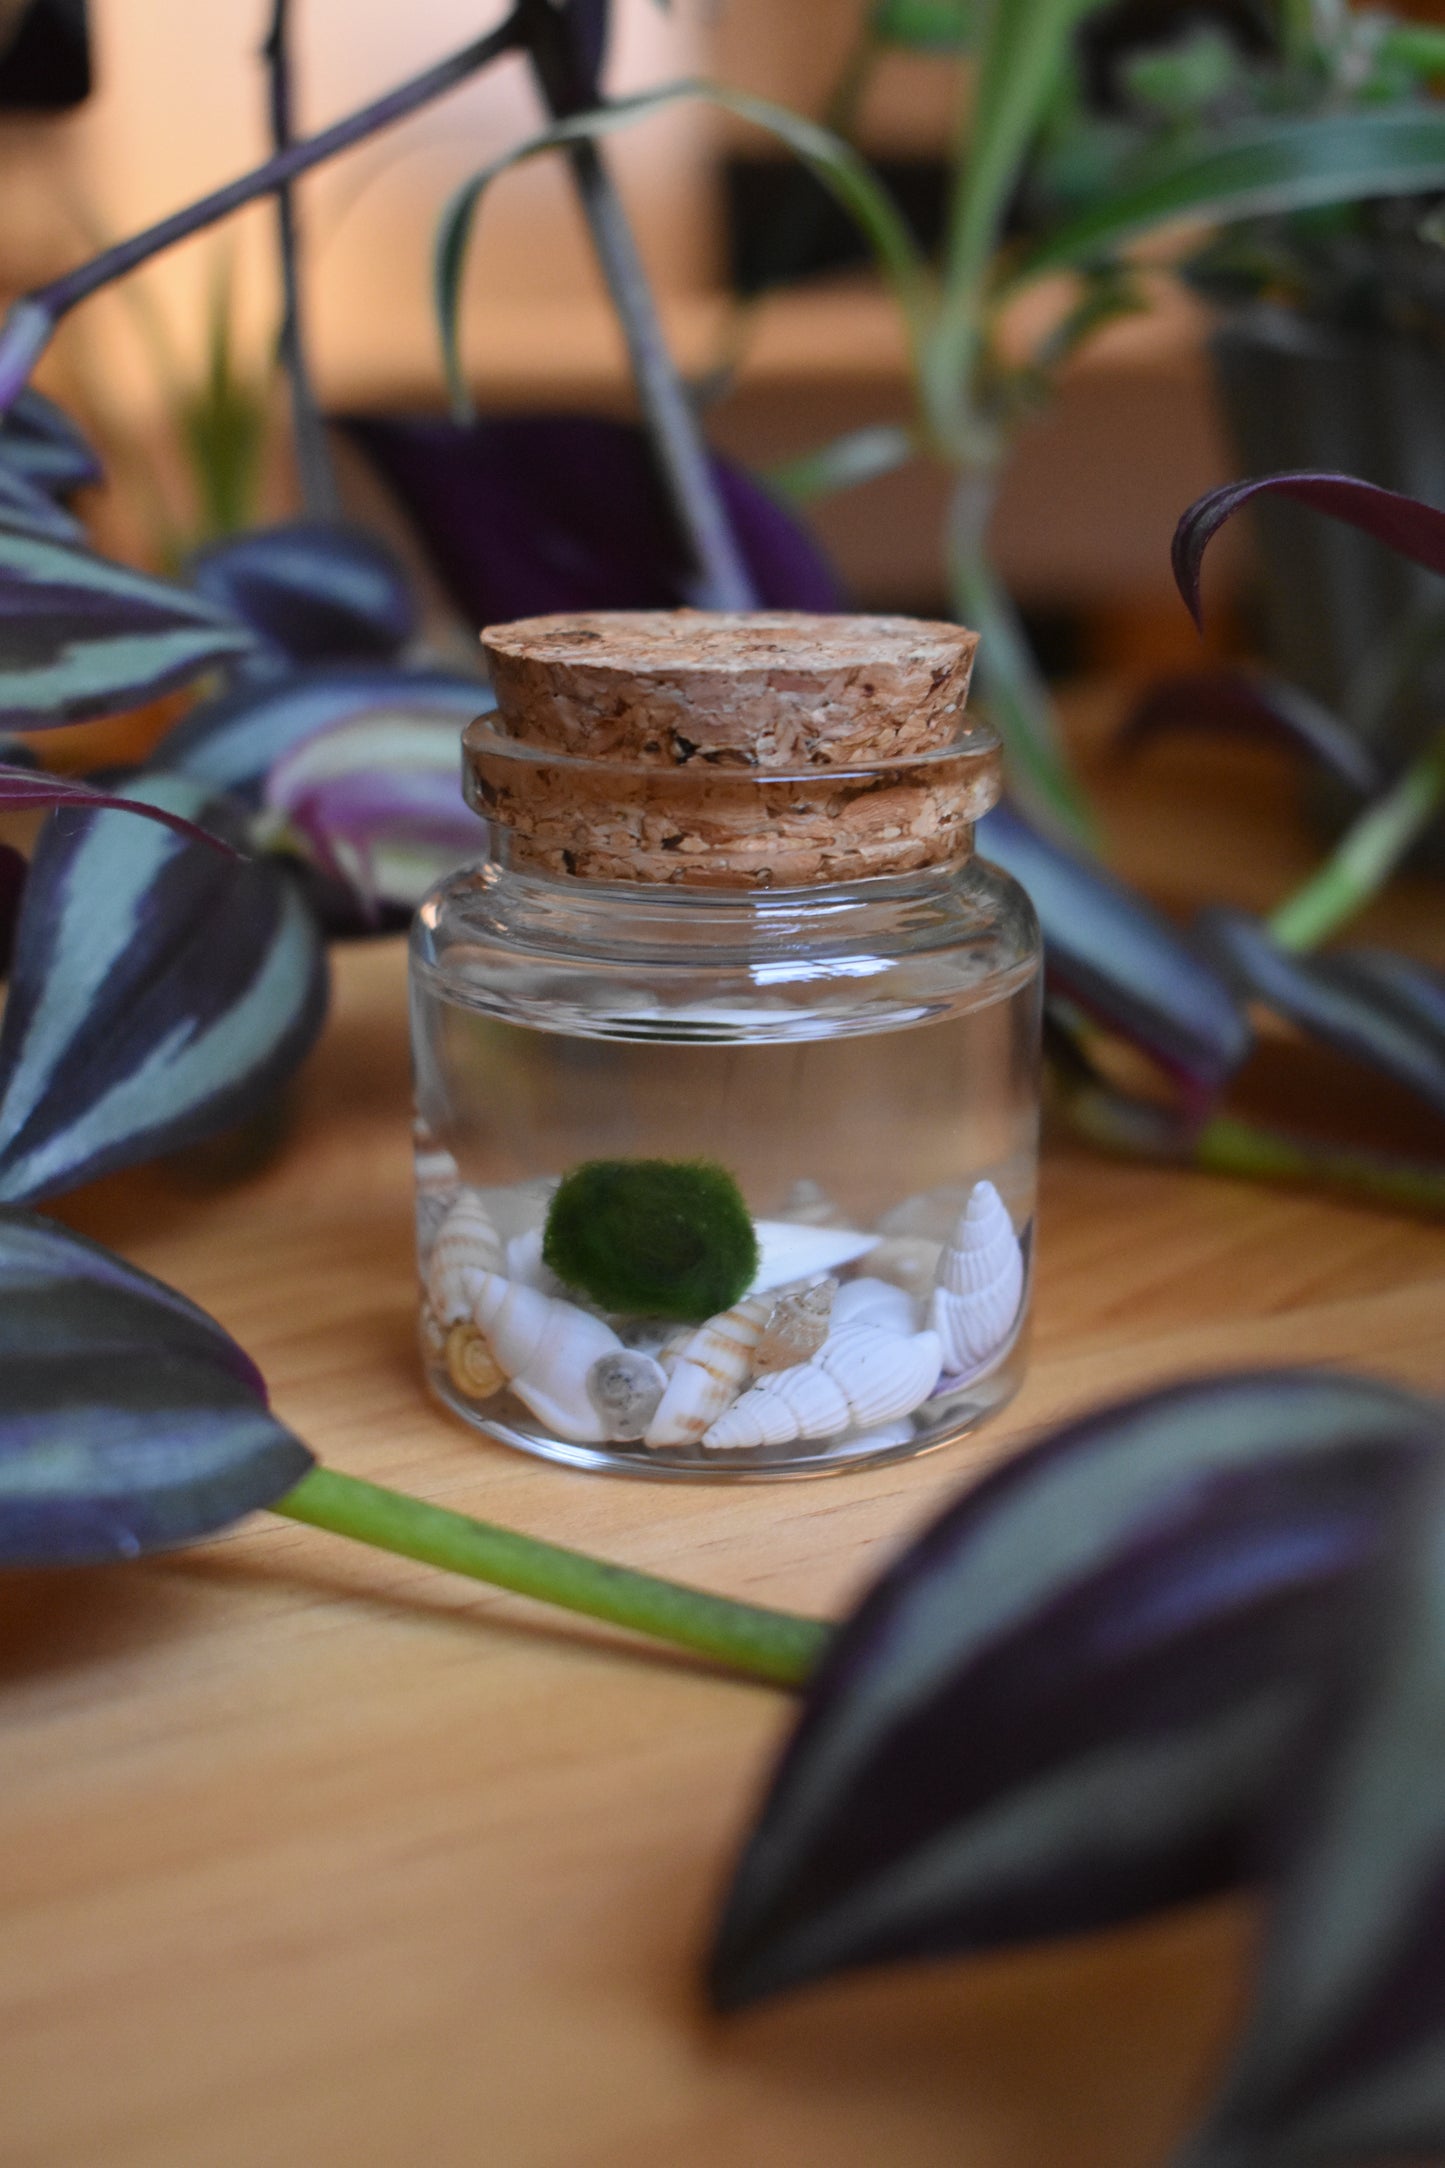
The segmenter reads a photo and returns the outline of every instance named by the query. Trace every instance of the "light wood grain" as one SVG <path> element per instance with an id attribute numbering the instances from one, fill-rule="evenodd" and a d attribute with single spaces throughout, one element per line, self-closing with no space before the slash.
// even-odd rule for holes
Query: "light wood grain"
<path id="1" fill-rule="evenodd" d="M 1108 1941 L 834 1985 L 724 2027 L 702 2012 L 697 1965 L 723 1874 L 790 1711 L 778 1696 L 298 1527 L 262 1518 L 185 1556 L 112 1571 L 14 1576 L 0 1584 L 0 2160 L 6 2168 L 875 2168 L 1158 2168 L 1206 2081 L 1240 1990 L 1249 1921 L 1225 1907 Z M 1057 1139 L 1045 1155 L 1035 1367 L 1017 1406 L 973 1447 L 901 1467 L 795 1487 L 691 1489 L 569 1475 L 480 1444 L 422 1397 L 413 1354 L 402 954 L 390 943 L 342 957 L 334 1022 L 299 1088 L 285 1149 L 249 1180 L 210 1188 L 151 1171 L 72 1199 L 68 1216 L 206 1302 L 262 1360 L 281 1412 L 334 1464 L 512 1524 L 745 1596 L 832 1612 L 986 1459 L 1089 1401 L 1189 1369 L 1246 1361 L 1327 1360 L 1437 1386 L 1445 1375 L 1445 1241 L 1438 1230 L 1346 1204 L 1104 1161 Z M 1280 778 L 1266 767 L 1192 769 L 1149 768 L 1115 803 L 1128 853 L 1165 870 L 1170 896 L 1262 885 L 1258 839 L 1288 854 Z M 1394 904 L 1392 926 L 1435 924 L 1439 904 Z"/>

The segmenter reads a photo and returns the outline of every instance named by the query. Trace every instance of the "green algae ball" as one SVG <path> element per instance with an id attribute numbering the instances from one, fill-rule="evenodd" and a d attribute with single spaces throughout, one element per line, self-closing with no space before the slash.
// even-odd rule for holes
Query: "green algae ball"
<path id="1" fill-rule="evenodd" d="M 564 1177 L 552 1200 L 544 1236 L 543 1261 L 563 1282 L 611 1312 L 693 1322 L 726 1309 L 743 1294 L 758 1270 L 759 1254 L 754 1228 L 737 1183 L 724 1167 L 708 1161 L 598 1160 L 579 1164 Z"/>

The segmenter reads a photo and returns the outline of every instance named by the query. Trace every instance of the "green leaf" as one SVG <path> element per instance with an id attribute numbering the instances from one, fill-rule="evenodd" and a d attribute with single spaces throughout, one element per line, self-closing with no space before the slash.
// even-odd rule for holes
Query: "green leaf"
<path id="1" fill-rule="evenodd" d="M 767 477 L 769 485 L 797 503 L 857 486 L 897 470 L 915 455 L 916 445 L 911 432 L 897 425 L 877 424 L 851 431 L 770 471 Z"/>
<path id="2" fill-rule="evenodd" d="M 976 0 L 876 0 L 868 20 L 867 34 L 875 43 L 936 52 L 962 53 L 972 49 L 975 42 L 979 9 Z"/>
<path id="3" fill-rule="evenodd" d="M 1013 285 L 1048 272 L 1088 263 L 1164 224 L 1187 219 L 1213 223 L 1445 187 L 1445 111 L 1415 106 L 1407 109 L 1333 114 L 1315 118 L 1251 122 L 1199 146 L 1142 164 L 1131 175 L 1121 174 L 1110 197 L 1062 225 L 1023 255 L 1009 279 Z"/>
<path id="4" fill-rule="evenodd" d="M 459 350 L 460 289 L 467 251 L 481 198 L 497 176 L 541 154 L 610 134 L 684 99 L 701 99 L 780 138 L 855 219 L 870 243 L 904 313 L 915 347 L 920 346 L 932 289 L 927 268 L 898 206 L 859 152 L 828 130 L 771 102 L 698 79 L 687 79 L 613 102 L 606 107 L 561 120 L 479 170 L 449 200 L 440 218 L 434 261 L 434 288 L 445 363 L 454 411 L 464 421 L 472 412 Z"/>

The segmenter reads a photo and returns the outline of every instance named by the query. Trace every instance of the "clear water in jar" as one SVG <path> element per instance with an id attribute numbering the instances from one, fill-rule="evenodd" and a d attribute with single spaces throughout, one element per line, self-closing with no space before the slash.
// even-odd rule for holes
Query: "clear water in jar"
<path id="1" fill-rule="evenodd" d="M 790 1012 L 773 1040 L 765 1007 L 734 1029 L 707 1015 L 588 1014 L 586 1034 L 516 1024 L 423 963 L 413 973 L 419 1255 L 423 1288 L 439 1286 L 438 1233 L 491 1223 L 478 1255 L 494 1305 L 510 1283 L 566 1307 L 547 1314 L 529 1296 L 519 1332 L 508 1345 L 423 1299 L 423 1351 L 431 1388 L 460 1415 L 501 1441 L 574 1466 L 697 1479 L 816 1473 L 915 1453 L 951 1442 L 1013 1395 L 1024 1365 L 1035 1196 L 1039 982 L 1032 960 L 968 988 L 924 1021 L 884 1030 L 827 1019 L 808 1037 Z M 737 1178 L 760 1239 L 761 1271 L 720 1345 L 698 1343 L 701 1327 L 613 1313 L 599 1315 L 541 1264 L 542 1227 L 557 1179 L 581 1160 L 702 1158 L 720 1162 Z M 613 1344 L 648 1361 L 610 1365 L 604 1413 L 592 1367 Z M 564 1425 L 556 1417 L 545 1372 L 557 1379 L 571 1413 Z M 769 1378 L 806 1367 L 829 1374 L 770 1386 Z M 731 1408 L 723 1440 L 707 1434 Z"/>

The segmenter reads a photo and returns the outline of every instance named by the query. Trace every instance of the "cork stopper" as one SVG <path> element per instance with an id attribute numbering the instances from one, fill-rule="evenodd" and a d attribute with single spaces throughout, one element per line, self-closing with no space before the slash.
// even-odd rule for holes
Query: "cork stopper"
<path id="1" fill-rule="evenodd" d="M 541 617 L 489 628 L 482 635 L 498 700 L 498 715 L 480 718 L 466 733 L 468 797 L 483 816 L 508 832 L 509 861 L 532 870 L 590 878 L 724 886 L 787 886 L 905 871 L 967 854 L 972 824 L 998 795 L 997 746 L 991 732 L 967 726 L 963 711 L 978 635 L 957 626 L 905 618 L 676 611 Z"/>

